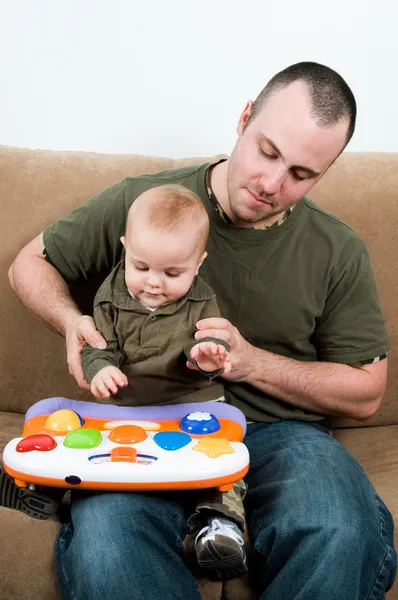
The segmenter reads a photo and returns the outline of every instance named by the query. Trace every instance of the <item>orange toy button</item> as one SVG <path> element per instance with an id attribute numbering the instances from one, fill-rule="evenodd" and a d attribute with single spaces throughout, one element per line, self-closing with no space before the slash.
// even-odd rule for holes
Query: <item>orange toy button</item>
<path id="1" fill-rule="evenodd" d="M 138 426 L 130 425 L 123 425 L 113 428 L 109 435 L 109 440 L 115 443 L 122 444 L 131 444 L 138 443 L 146 439 L 148 436 L 145 430 Z"/>
<path id="2" fill-rule="evenodd" d="M 136 462 L 137 452 L 135 448 L 123 447 L 116 447 L 111 450 L 111 462 Z"/>
<path id="3" fill-rule="evenodd" d="M 217 458 L 224 454 L 232 454 L 236 452 L 226 439 L 218 438 L 208 438 L 206 439 L 201 439 L 197 445 L 191 449 L 198 452 L 202 452 L 211 458 Z"/>

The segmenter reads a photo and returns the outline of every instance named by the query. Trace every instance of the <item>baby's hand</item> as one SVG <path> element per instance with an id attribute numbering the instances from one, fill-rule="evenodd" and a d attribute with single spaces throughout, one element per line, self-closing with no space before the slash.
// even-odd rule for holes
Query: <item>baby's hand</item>
<path id="1" fill-rule="evenodd" d="M 222 344 L 207 341 L 195 345 L 190 352 L 191 358 L 195 359 L 198 365 L 201 370 L 210 373 L 222 369 L 224 374 L 230 373 L 231 369 L 230 354 Z"/>
<path id="2" fill-rule="evenodd" d="M 91 391 L 94 396 L 98 398 L 109 398 L 110 393 L 115 394 L 117 393 L 119 387 L 125 387 L 129 384 L 126 375 L 118 368 L 114 366 L 108 366 L 101 369 L 94 377 L 91 382 Z"/>

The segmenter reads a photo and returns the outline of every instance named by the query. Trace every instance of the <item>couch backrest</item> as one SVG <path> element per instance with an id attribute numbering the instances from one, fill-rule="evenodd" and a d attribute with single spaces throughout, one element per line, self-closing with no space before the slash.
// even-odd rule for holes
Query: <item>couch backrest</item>
<path id="1" fill-rule="evenodd" d="M 2 246 L 0 257 L 0 272 L 2 295 L 0 303 L 0 365 L 1 373 L 0 410 L 25 412 L 31 404 L 44 397 L 61 395 L 74 398 L 89 397 L 80 390 L 69 375 L 66 367 L 64 341 L 33 318 L 18 301 L 8 285 L 7 272 L 12 261 L 21 247 L 41 231 L 45 226 L 84 202 L 96 192 L 128 175 L 157 171 L 179 165 L 204 162 L 204 158 L 179 160 L 128 155 L 108 155 L 92 153 L 37 151 L 0 146 L 0 203 L 2 218 L 0 222 L 0 238 Z M 398 154 L 363 154 L 345 153 L 310 194 L 311 198 L 346 221 L 365 239 L 371 251 L 383 307 L 393 348 L 398 344 L 398 318 L 394 312 L 398 295 L 398 271 L 395 260 L 398 243 L 395 229 L 398 222 Z M 393 353 L 390 363 L 389 387 L 380 413 L 365 424 L 398 423 L 395 407 L 395 391 L 398 386 L 398 359 Z M 350 425 L 349 421 L 339 421 L 338 425 Z"/>

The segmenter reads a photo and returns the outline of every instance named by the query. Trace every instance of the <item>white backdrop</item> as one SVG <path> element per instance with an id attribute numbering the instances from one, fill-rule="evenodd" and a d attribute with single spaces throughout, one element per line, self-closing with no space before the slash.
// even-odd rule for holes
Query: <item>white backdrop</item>
<path id="1" fill-rule="evenodd" d="M 33 148 L 152 154 L 179 157 L 229 152 L 233 146 L 237 119 L 247 99 L 254 98 L 272 74 L 290 64 L 304 60 L 313 60 L 327 64 L 341 73 L 354 90 L 359 107 L 357 132 L 348 150 L 381 151 L 398 151 L 398 84 L 397 71 L 398 49 L 398 2 L 394 0 L 282 0 L 278 2 L 264 0 L 0 0 L 0 143 Z"/>

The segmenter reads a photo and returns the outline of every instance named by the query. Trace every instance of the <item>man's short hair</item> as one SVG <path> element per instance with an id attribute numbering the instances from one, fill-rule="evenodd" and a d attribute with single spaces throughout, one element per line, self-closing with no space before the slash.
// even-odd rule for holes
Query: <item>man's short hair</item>
<path id="1" fill-rule="evenodd" d="M 355 98 L 350 88 L 343 78 L 337 72 L 326 66 L 313 62 L 301 62 L 290 66 L 276 74 L 267 84 L 257 97 L 253 104 L 251 113 L 245 127 L 258 115 L 266 100 L 275 92 L 297 81 L 302 81 L 308 86 L 312 107 L 312 116 L 321 127 L 331 127 L 343 117 L 347 117 L 349 122 L 346 140 L 346 145 L 350 141 L 355 129 L 357 111 Z"/>
<path id="2" fill-rule="evenodd" d="M 155 228 L 172 232 L 181 229 L 191 229 L 193 235 L 197 235 L 198 252 L 204 253 L 209 233 L 209 218 L 206 210 L 198 195 L 189 189 L 181 185 L 175 184 L 166 184 L 147 190 L 143 195 L 148 195 L 140 205 L 139 212 L 144 215 L 148 225 Z M 131 207 L 134 211 L 134 206 L 139 200 L 139 197 Z"/>

